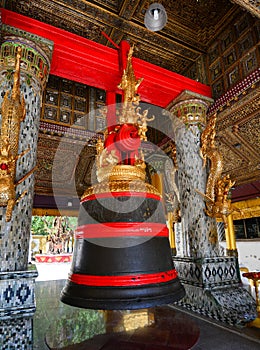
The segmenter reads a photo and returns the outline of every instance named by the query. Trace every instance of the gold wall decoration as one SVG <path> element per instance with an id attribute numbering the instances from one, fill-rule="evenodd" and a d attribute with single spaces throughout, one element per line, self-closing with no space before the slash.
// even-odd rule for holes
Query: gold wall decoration
<path id="1" fill-rule="evenodd" d="M 240 220 L 260 217 L 260 198 L 254 198 L 256 199 L 251 199 L 232 203 L 232 207 L 235 211 L 232 216 L 233 216 L 233 220 Z"/>
<path id="2" fill-rule="evenodd" d="M 222 156 L 217 148 L 215 144 L 216 128 L 216 122 L 217 116 L 215 112 L 211 117 L 204 130 L 201 135 L 201 145 L 200 154 L 203 160 L 203 166 L 205 167 L 208 159 L 210 162 L 210 170 L 208 176 L 206 187 L 206 194 L 196 191 L 204 197 L 206 204 L 205 212 L 208 216 L 218 218 L 224 222 L 225 228 L 227 228 L 228 224 L 227 217 L 235 210 L 231 206 L 230 191 L 234 184 L 229 175 L 222 176 L 223 164 Z"/>
<path id="3" fill-rule="evenodd" d="M 16 186 L 25 180 L 34 170 L 32 170 L 17 182 L 16 181 L 16 166 L 17 160 L 30 151 L 28 149 L 18 154 L 20 127 L 21 122 L 25 119 L 26 111 L 24 98 L 21 97 L 20 86 L 20 71 L 21 49 L 19 46 L 17 49 L 13 86 L 12 92 L 8 91 L 5 94 L 1 108 L 2 119 L 0 141 L 0 206 L 6 207 L 6 220 L 7 222 L 11 220 L 12 212 L 15 205 L 26 194 L 25 190 L 17 199 L 16 194 Z M 10 93 L 10 98 L 8 97 Z"/>

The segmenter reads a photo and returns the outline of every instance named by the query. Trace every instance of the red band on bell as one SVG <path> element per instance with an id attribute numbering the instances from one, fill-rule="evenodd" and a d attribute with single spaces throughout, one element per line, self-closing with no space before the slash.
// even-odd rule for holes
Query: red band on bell
<path id="1" fill-rule="evenodd" d="M 169 271 L 150 274 L 139 274 L 119 276 L 102 276 L 90 275 L 72 274 L 69 276 L 69 280 L 74 283 L 77 284 L 89 286 L 106 287 L 119 287 L 130 286 L 128 287 L 135 286 L 146 285 L 167 282 L 177 278 L 177 271 L 174 269 Z"/>
<path id="2" fill-rule="evenodd" d="M 75 238 L 78 239 L 102 238 L 115 237 L 151 237 L 168 237 L 168 229 L 166 225 L 161 223 L 143 222 L 115 222 L 113 223 L 108 223 L 88 224 L 80 226 L 75 230 Z"/>
<path id="3" fill-rule="evenodd" d="M 120 196 L 129 197 L 137 197 L 148 198 L 152 198 L 159 201 L 161 200 L 161 197 L 158 195 L 152 193 L 144 192 L 136 192 L 126 191 L 123 191 L 119 192 L 112 192 L 100 193 L 89 195 L 86 196 L 81 199 L 81 203 L 85 202 L 86 201 L 93 200 L 101 198 L 109 198 L 110 196 L 113 197 L 122 197 Z"/>

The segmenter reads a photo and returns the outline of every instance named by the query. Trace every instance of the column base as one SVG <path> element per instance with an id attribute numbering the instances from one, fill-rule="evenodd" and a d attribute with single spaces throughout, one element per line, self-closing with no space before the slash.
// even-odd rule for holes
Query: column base
<path id="1" fill-rule="evenodd" d="M 256 310 L 256 303 L 254 299 L 248 291 L 241 286 L 239 273 L 237 270 L 237 259 L 234 257 L 224 257 L 202 258 L 200 259 L 175 257 L 173 258 L 176 269 L 179 273 L 180 280 L 184 287 L 186 292 L 186 296 L 175 304 L 189 310 L 225 323 L 232 325 L 244 326 L 248 323 L 252 321 L 257 317 Z"/>
<path id="2" fill-rule="evenodd" d="M 260 328 L 260 317 L 258 317 L 251 322 L 247 324 L 247 327 L 251 327 Z"/>
<path id="3" fill-rule="evenodd" d="M 226 252 L 227 256 L 231 256 L 238 257 L 238 253 L 237 249 L 226 249 Z"/>
<path id="4" fill-rule="evenodd" d="M 171 254 L 172 256 L 176 256 L 177 252 L 176 248 L 171 248 Z"/>
<path id="5" fill-rule="evenodd" d="M 35 294 L 34 290 L 35 280 L 38 274 L 35 265 L 30 265 L 26 271 L 18 271 L 0 272 L 0 295 L 2 296 L 0 302 L 0 348 L 3 350 L 20 348 L 28 350 L 33 349 L 33 317 L 36 309 L 35 302 Z"/>

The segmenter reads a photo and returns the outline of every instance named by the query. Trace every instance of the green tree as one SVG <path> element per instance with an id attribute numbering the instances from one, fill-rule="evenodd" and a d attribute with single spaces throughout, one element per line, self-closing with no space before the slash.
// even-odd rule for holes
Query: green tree
<path id="1" fill-rule="evenodd" d="M 48 235 L 53 228 L 54 226 L 55 216 L 33 216 L 32 219 L 31 230 L 32 228 L 32 233 L 36 235 Z M 65 216 L 63 217 L 62 218 L 62 225 L 66 231 L 73 230 L 73 231 L 76 229 L 77 225 L 77 218 L 75 217 L 69 217 Z"/>
<path id="2" fill-rule="evenodd" d="M 42 217 L 44 216 L 33 216 L 32 219 L 31 229 L 33 234 L 38 235 L 48 235 L 48 232 L 51 227 L 52 227 L 54 219 L 54 217 L 48 216 Z"/>

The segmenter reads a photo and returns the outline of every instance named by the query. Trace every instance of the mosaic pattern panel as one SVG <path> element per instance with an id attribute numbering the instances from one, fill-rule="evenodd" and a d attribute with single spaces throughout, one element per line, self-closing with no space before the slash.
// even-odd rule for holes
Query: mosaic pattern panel
<path id="1" fill-rule="evenodd" d="M 216 220 L 205 215 L 204 210 L 205 206 L 204 199 L 195 190 L 205 193 L 206 181 L 206 170 L 202 166 L 202 160 L 200 156 L 200 128 L 196 125 L 191 125 L 188 127 L 177 118 L 172 115 L 172 122 L 177 152 L 178 174 L 178 183 L 180 194 L 180 198 L 182 222 L 182 241 L 183 247 L 177 247 L 177 251 L 183 250 L 184 256 L 188 256 L 196 258 L 205 257 L 219 256 L 220 252 L 217 237 Z"/>
<path id="2" fill-rule="evenodd" d="M 198 259 L 182 258 L 174 257 L 173 259 L 180 278 L 185 283 L 206 288 L 212 288 L 229 285 L 229 286 L 233 285 L 237 286 L 240 281 L 237 272 L 237 261 L 235 257 L 216 257 L 212 258 Z"/>
<path id="3" fill-rule="evenodd" d="M 26 317 L 19 319 L 19 318 L 7 320 L 0 323 L 0 346 L 1 350 L 21 349 L 22 350 L 32 350 L 33 348 L 32 322 L 32 318 Z"/>
<path id="4" fill-rule="evenodd" d="M 1 320 L 10 318 L 12 315 L 19 316 L 23 315 L 24 313 L 28 314 L 32 314 L 35 310 L 35 302 L 34 289 L 35 283 L 34 279 L 38 274 L 35 266 L 31 265 L 30 270 L 26 271 L 20 271 L 16 273 L 0 272 L 0 316 Z"/>
<path id="5" fill-rule="evenodd" d="M 185 284 L 186 296 L 176 304 L 186 308 L 187 310 L 195 312 L 207 317 L 232 325 L 244 326 L 248 322 L 252 321 L 256 316 L 256 306 L 255 301 L 247 291 L 243 287 L 231 288 L 221 288 L 214 290 L 208 290 L 195 286 Z"/>
<path id="6" fill-rule="evenodd" d="M 10 272 L 1 272 L 0 275 L 0 349 L 3 350 L 18 349 L 29 350 L 33 349 L 32 344 L 33 339 L 32 328 L 32 322 L 35 309 L 35 279 L 38 274 L 35 265 L 30 265 L 26 271 Z"/>

